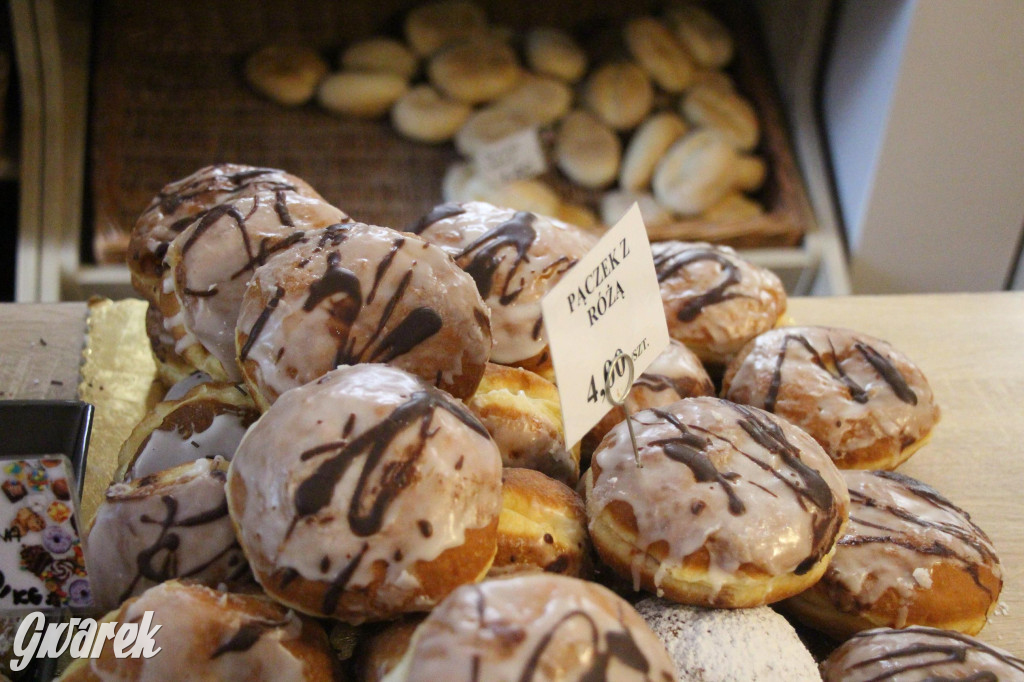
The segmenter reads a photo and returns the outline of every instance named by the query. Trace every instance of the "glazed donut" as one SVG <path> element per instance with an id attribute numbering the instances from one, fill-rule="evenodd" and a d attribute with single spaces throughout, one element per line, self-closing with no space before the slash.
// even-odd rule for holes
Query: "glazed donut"
<path id="1" fill-rule="evenodd" d="M 995 608 L 1002 586 L 1002 569 L 991 541 L 966 513 L 929 486 L 899 473 L 880 471 L 843 471 L 851 497 L 850 522 L 822 579 L 813 588 L 784 602 L 786 609 L 802 621 L 842 641 L 858 631 L 879 627 L 904 627 L 918 624 L 977 635 Z"/>
<path id="2" fill-rule="evenodd" d="M 634 605 L 637 611 L 664 643 L 675 664 L 679 679 L 695 682 L 732 682 L 766 680 L 783 680 L 795 682 L 821 682 L 816 662 L 790 623 L 782 616 L 767 606 L 745 609 L 709 609 L 678 604 L 659 598 L 646 598 Z"/>
<path id="3" fill-rule="evenodd" d="M 488 363 L 476 393 L 465 403 L 487 429 L 498 447 L 505 467 L 534 469 L 570 486 L 575 486 L 580 475 L 579 448 L 567 449 L 565 445 L 560 400 L 555 385 L 533 372 L 519 368 Z"/>
<path id="4" fill-rule="evenodd" d="M 596 242 L 596 237 L 577 227 L 529 212 L 518 212 L 481 202 L 440 204 L 406 229 L 443 248 L 472 276 L 482 297 L 491 309 L 491 327 L 494 341 L 491 360 L 501 364 L 516 364 L 533 362 L 529 369 L 550 367 L 541 317 L 540 300 Z"/>
<path id="5" fill-rule="evenodd" d="M 154 406 L 135 427 L 120 449 L 118 456 L 120 479 L 130 481 L 203 458 L 221 457 L 229 462 L 244 433 L 260 414 L 249 395 L 240 385 L 206 381 L 192 388 L 180 399 L 163 401 Z"/>
<path id="6" fill-rule="evenodd" d="M 781 282 L 775 274 L 742 258 L 731 248 L 700 242 L 665 241 L 651 243 L 652 250 L 670 335 L 690 347 L 705 364 L 723 364 L 746 343 L 760 333 L 772 328 L 786 310 L 786 292 Z"/>
<path id="7" fill-rule="evenodd" d="M 1024 661 L 1003 650 L 960 633 L 919 626 L 903 629 L 882 628 L 858 633 L 833 652 L 820 666 L 824 682 L 866 682 L 874 680 L 998 680 L 1004 682 L 1024 682 Z"/>
<path id="8" fill-rule="evenodd" d="M 170 581 L 151 588 L 107 615 L 101 622 L 140 623 L 150 612 L 153 647 L 159 654 L 150 658 L 114 656 L 118 648 L 108 641 L 98 658 L 75 658 L 60 679 L 65 682 L 91 682 L 110 679 L 165 680 L 251 680 L 261 682 L 328 682 L 335 678 L 336 667 L 323 630 L 318 624 L 261 596 L 228 593 L 195 584 Z"/>
<path id="9" fill-rule="evenodd" d="M 148 303 L 145 321 L 146 332 L 157 370 L 157 379 L 164 387 L 169 388 L 179 383 L 194 373 L 198 371 L 175 351 L 175 339 L 164 327 L 164 319 L 158 307 L 152 303 Z"/>
<path id="10" fill-rule="evenodd" d="M 596 583 L 557 575 L 535 573 L 462 586 L 441 603 L 418 628 L 402 662 L 385 678 L 388 682 L 498 680 L 532 680 L 538 682 L 561 680 L 674 681 L 673 664 L 662 644 L 630 604 Z"/>
<path id="11" fill-rule="evenodd" d="M 697 356 L 684 345 L 674 339 L 670 339 L 670 344 L 635 381 L 626 398 L 626 406 L 630 413 L 652 408 L 664 407 L 683 398 L 701 396 L 715 396 L 715 387 Z M 589 456 L 609 431 L 626 417 L 625 411 L 620 407 L 614 407 L 585 435 L 581 449 L 582 457 L 589 461 Z"/>
<path id="12" fill-rule="evenodd" d="M 238 164 L 218 164 L 204 167 L 183 178 L 170 183 L 163 187 L 138 218 L 133 228 L 128 246 L 127 261 L 133 287 L 142 297 L 154 303 L 158 303 L 162 278 L 165 271 L 164 258 L 170 242 L 189 226 L 195 217 L 221 203 L 262 191 L 282 192 L 284 196 L 295 194 L 313 199 L 321 199 L 320 195 L 302 179 L 278 169 L 256 167 Z"/>
<path id="13" fill-rule="evenodd" d="M 497 553 L 488 577 L 501 577 L 519 573 L 536 572 L 556 573 L 574 577 L 587 577 L 589 556 L 585 508 L 577 493 L 565 485 L 539 472 L 528 469 L 507 468 L 502 471 L 502 507 L 498 527 Z"/>
<path id="14" fill-rule="evenodd" d="M 614 427 L 593 455 L 591 468 L 583 478 L 590 536 L 600 558 L 622 577 L 632 578 L 635 589 L 643 588 L 684 604 L 723 607 L 751 607 L 777 601 L 804 590 L 817 581 L 826 568 L 847 518 L 849 498 L 840 472 L 815 441 L 795 427 L 763 411 L 710 397 L 695 397 L 636 414 L 633 419 L 642 468 L 636 464 L 625 422 Z"/>
<path id="15" fill-rule="evenodd" d="M 430 609 L 458 585 L 482 578 L 493 561 L 501 502 L 501 458 L 485 429 L 459 401 L 405 371 L 377 363 L 338 367 L 317 380 L 285 392 L 248 431 L 232 460 L 227 486 L 229 507 L 237 534 L 257 580 L 274 599 L 305 612 L 357 624 Z"/>
<path id="16" fill-rule="evenodd" d="M 386 363 L 406 370 L 462 399 L 471 396 L 479 384 L 490 352 L 491 337 L 487 311 L 471 277 L 457 267 L 443 250 L 417 237 L 387 228 L 352 222 L 306 233 L 256 269 L 245 291 L 237 319 L 236 340 L 239 367 L 258 405 L 265 410 L 282 392 L 313 380 L 339 365 L 366 362 Z"/>
<path id="17" fill-rule="evenodd" d="M 184 578 L 214 586 L 222 582 L 249 582 L 247 566 L 228 515 L 224 486 L 228 464 L 221 458 L 201 459 L 126 483 L 113 483 L 108 489 L 96 512 L 87 537 L 86 556 L 93 596 L 98 607 L 109 610 L 153 585 L 175 578 Z"/>
<path id="18" fill-rule="evenodd" d="M 756 406 L 779 415 L 804 429 L 826 449 L 840 468 L 863 469 L 894 469 L 922 446 L 941 415 L 926 377 L 916 365 L 885 341 L 847 329 L 807 326 L 780 328 L 763 333 L 746 345 L 731 362 L 723 379 L 723 398 Z"/>
<path id="19" fill-rule="evenodd" d="M 238 381 L 242 378 L 236 361 L 235 326 L 247 281 L 255 269 L 274 253 L 302 237 L 303 231 L 316 229 L 349 220 L 343 212 L 320 199 L 313 199 L 293 193 L 262 190 L 217 205 L 197 217 L 169 244 L 164 261 L 166 265 L 159 297 L 159 307 L 164 319 L 164 328 L 175 337 L 175 351 L 193 366 L 220 380 Z"/>

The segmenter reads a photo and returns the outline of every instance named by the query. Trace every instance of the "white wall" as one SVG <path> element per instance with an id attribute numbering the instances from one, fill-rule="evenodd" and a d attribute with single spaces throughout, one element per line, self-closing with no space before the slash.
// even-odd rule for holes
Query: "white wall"
<path id="1" fill-rule="evenodd" d="M 842 3 L 834 45 L 823 88 L 823 114 L 835 175 L 837 192 L 851 250 L 851 276 L 855 292 L 965 291 L 1003 289 L 1016 267 L 1017 250 L 1024 219 L 1024 2 L 1018 0 L 859 0 Z"/>

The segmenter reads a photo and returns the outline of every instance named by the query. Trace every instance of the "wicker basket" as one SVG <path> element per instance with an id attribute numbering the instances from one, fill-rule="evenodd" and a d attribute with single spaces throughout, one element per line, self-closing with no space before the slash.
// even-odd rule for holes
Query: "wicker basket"
<path id="1" fill-rule="evenodd" d="M 93 253 L 97 263 L 123 263 L 127 235 L 138 215 L 163 185 L 210 163 L 233 162 L 279 167 L 304 178 L 328 200 L 359 220 L 402 228 L 440 200 L 443 171 L 458 157 L 451 145 L 432 146 L 413 143 L 398 136 L 386 121 L 356 121 L 331 116 L 312 104 L 290 110 L 259 98 L 244 85 L 240 72 L 246 54 L 273 40 L 313 45 L 332 60 L 338 49 L 353 39 L 375 33 L 399 34 L 400 18 L 413 2 L 263 2 L 259 0 L 212 0 L 201 3 L 138 3 L 131 0 L 105 0 L 97 5 L 90 119 L 89 178 L 91 189 Z M 684 221 L 659 229 L 651 238 L 703 239 L 743 247 L 796 245 L 813 220 L 786 136 L 784 124 L 749 7 L 723 4 L 739 44 L 733 74 L 741 90 L 752 100 L 760 113 L 763 132 L 761 153 L 770 169 L 759 198 L 768 210 L 758 218 L 728 224 Z M 592 37 L 617 34 L 623 17 L 652 9 L 641 3 L 494 1 L 485 4 L 492 20 L 517 30 L 541 24 L 561 25 Z"/>

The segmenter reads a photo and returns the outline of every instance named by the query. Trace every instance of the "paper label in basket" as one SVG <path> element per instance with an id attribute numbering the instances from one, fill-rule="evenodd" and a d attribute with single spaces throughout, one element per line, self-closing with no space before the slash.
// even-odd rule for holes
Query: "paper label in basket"
<path id="1" fill-rule="evenodd" d="M 495 141 L 482 146 L 474 156 L 476 168 L 488 181 L 499 185 L 521 179 L 534 177 L 543 173 L 548 169 L 536 127 L 528 127 Z"/>
<path id="2" fill-rule="evenodd" d="M 622 397 L 628 380 L 626 362 L 613 360 L 619 352 L 633 359 L 635 377 L 639 376 L 669 344 L 669 335 L 650 246 L 638 206 L 634 204 L 618 223 L 605 234 L 591 251 L 566 273 L 541 302 L 544 322 L 560 398 L 567 447 L 576 444 L 613 406 L 606 397 L 606 379 L 616 398 Z"/>

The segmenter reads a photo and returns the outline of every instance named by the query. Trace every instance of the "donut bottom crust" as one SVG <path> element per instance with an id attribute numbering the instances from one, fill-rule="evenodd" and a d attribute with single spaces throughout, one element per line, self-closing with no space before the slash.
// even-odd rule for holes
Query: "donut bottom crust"
<path id="1" fill-rule="evenodd" d="M 719 583 L 710 574 L 710 554 L 705 546 L 684 558 L 680 566 L 663 567 L 668 551 L 667 543 L 659 541 L 642 550 L 637 541 L 637 524 L 629 503 L 615 500 L 590 521 L 589 527 L 592 543 L 601 560 L 620 576 L 653 593 L 679 603 L 712 608 L 747 608 L 774 603 L 802 592 L 818 581 L 824 573 L 835 550 L 835 545 L 802 576 L 791 573 L 772 575 L 750 564 L 742 564 Z M 587 480 L 588 492 L 591 482 L 588 474 Z"/>
<path id="2" fill-rule="evenodd" d="M 870 447 L 846 453 L 842 456 L 838 457 L 833 456 L 833 460 L 840 469 L 877 470 L 892 471 L 907 460 L 930 441 L 932 431 L 931 429 L 919 438 L 897 449 L 893 447 L 886 441 L 881 441 Z"/>
<path id="3" fill-rule="evenodd" d="M 432 561 L 417 561 L 409 571 L 420 584 L 419 590 L 395 589 L 386 582 L 386 565 L 379 561 L 373 566 L 374 578 L 365 586 L 347 587 L 341 592 L 335 608 L 328 613 L 324 608 L 326 595 L 333 589 L 330 581 L 308 579 L 276 566 L 265 557 L 256 554 L 241 541 L 243 534 L 237 522 L 246 503 L 247 491 L 240 477 L 229 476 L 227 494 L 233 524 L 256 580 L 273 599 L 300 612 L 317 617 L 329 616 L 357 626 L 364 622 L 391 619 L 407 613 L 428 611 L 461 584 L 480 582 L 491 568 L 496 554 L 498 515 L 486 526 L 465 530 L 464 544 L 445 550 Z"/>
<path id="4" fill-rule="evenodd" d="M 975 635 L 981 631 L 997 603 L 1002 581 L 986 565 L 975 565 L 978 575 L 977 584 L 967 571 L 950 562 L 939 562 L 930 571 L 931 587 L 915 589 L 909 598 L 901 597 L 895 588 L 888 588 L 874 604 L 860 606 L 842 586 L 833 584 L 826 578 L 804 592 L 782 602 L 779 607 L 794 618 L 838 640 L 844 640 L 861 631 L 881 627 L 899 628 L 915 625 L 925 626 Z M 839 602 L 847 602 L 849 606 L 842 606 Z"/>

